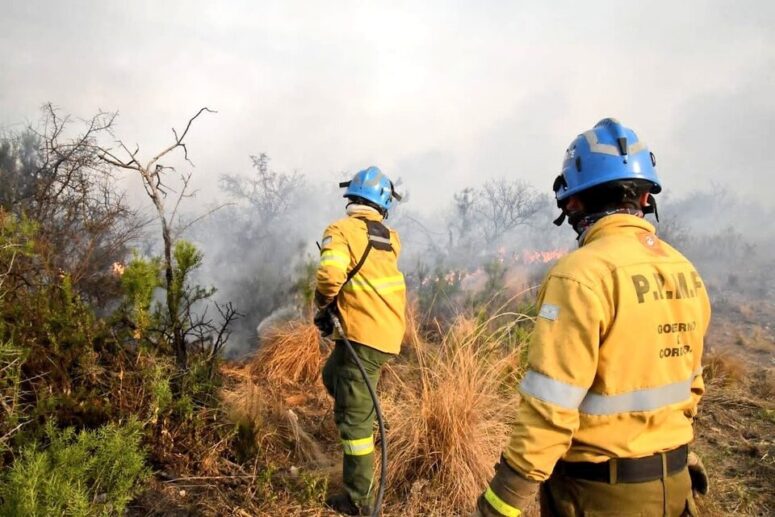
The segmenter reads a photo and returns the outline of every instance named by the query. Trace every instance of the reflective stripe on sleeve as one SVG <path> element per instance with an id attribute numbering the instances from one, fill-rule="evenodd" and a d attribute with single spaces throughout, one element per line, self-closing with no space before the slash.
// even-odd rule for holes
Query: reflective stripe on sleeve
<path id="1" fill-rule="evenodd" d="M 691 383 L 696 376 L 701 374 L 701 370 L 695 371 L 689 379 L 659 386 L 612 395 L 606 395 L 595 393 L 573 385 L 556 380 L 535 371 L 529 369 L 520 385 L 520 390 L 525 394 L 560 407 L 568 409 L 577 409 L 582 413 L 590 415 L 609 415 L 632 412 L 653 411 L 674 404 L 680 403 L 690 399 Z"/>
<path id="2" fill-rule="evenodd" d="M 681 381 L 657 387 L 633 391 L 615 395 L 602 395 L 589 392 L 579 407 L 579 411 L 591 415 L 610 415 L 620 413 L 646 411 L 654 410 L 690 399 L 691 379 Z"/>
<path id="3" fill-rule="evenodd" d="M 538 372 L 529 370 L 524 377 L 520 385 L 520 389 L 526 394 L 539 399 L 567 409 L 577 409 L 583 400 L 587 393 L 586 389 L 556 380 Z"/>
<path id="4" fill-rule="evenodd" d="M 504 501 L 489 487 L 488 487 L 485 492 L 484 496 L 486 501 L 501 515 L 508 517 L 519 517 L 522 513 L 520 509 L 510 505 Z"/>
<path id="5" fill-rule="evenodd" d="M 350 282 L 343 287 L 348 291 L 370 291 L 382 294 L 403 291 L 406 289 L 404 278 L 402 274 L 374 279 L 367 279 L 359 274 L 352 278 Z"/>
<path id="6" fill-rule="evenodd" d="M 345 455 L 360 456 L 369 454 L 374 451 L 374 446 L 373 437 L 351 440 L 347 440 L 343 439 L 341 440 Z"/>
<path id="7" fill-rule="evenodd" d="M 319 264 L 321 266 L 332 266 L 345 271 L 350 262 L 350 258 L 347 254 L 334 250 L 327 249 L 322 252 Z"/>

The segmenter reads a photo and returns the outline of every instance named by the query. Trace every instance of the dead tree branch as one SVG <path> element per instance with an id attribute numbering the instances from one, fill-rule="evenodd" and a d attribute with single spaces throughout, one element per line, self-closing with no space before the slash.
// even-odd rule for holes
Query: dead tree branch
<path id="1" fill-rule="evenodd" d="M 167 192 L 172 190 L 164 185 L 164 176 L 166 171 L 174 171 L 173 167 L 163 165 L 160 161 L 179 147 L 183 150 L 184 158 L 192 166 L 185 140 L 194 122 L 204 113 L 217 113 L 208 107 L 203 107 L 189 119 L 181 133 L 172 128 L 174 142 L 156 154 L 143 166 L 138 158 L 140 149 L 138 145 L 133 152 L 121 141 L 117 144 L 129 158 L 121 159 L 109 148 L 100 148 L 100 158 L 109 164 L 122 169 L 135 171 L 140 175 L 146 193 L 155 207 L 161 227 L 164 252 L 164 273 L 166 293 L 166 307 L 172 330 L 172 343 L 178 368 L 183 371 L 187 366 L 187 354 L 184 324 L 181 319 L 179 301 L 174 291 L 176 273 L 172 258 L 172 252 L 175 240 L 174 226 L 180 203 L 186 195 L 191 177 L 191 173 L 182 175 L 182 188 L 172 211 L 168 212 L 166 205 Z"/>

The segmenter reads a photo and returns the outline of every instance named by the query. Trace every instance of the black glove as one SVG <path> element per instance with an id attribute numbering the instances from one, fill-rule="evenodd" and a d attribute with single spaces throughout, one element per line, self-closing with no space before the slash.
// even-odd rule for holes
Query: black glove
<path id="1" fill-rule="evenodd" d="M 318 309 L 313 321 L 315 325 L 320 331 L 323 337 L 327 337 L 333 334 L 334 326 L 332 317 L 333 315 L 331 305 L 329 305 Z"/>

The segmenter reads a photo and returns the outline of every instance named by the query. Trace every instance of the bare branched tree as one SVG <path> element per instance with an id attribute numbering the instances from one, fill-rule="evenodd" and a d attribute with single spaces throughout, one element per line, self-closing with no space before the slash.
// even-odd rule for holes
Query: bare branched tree
<path id="1" fill-rule="evenodd" d="M 524 181 L 501 178 L 487 181 L 477 193 L 472 208 L 480 216 L 486 239 L 490 243 L 494 243 L 500 240 L 505 234 L 521 225 L 529 223 L 531 219 L 545 205 L 545 197 L 537 193 L 534 188 Z"/>
<path id="2" fill-rule="evenodd" d="M 128 244 L 140 231 L 142 223 L 127 205 L 122 193 L 117 193 L 113 183 L 112 168 L 101 159 L 95 147 L 98 138 L 109 133 L 116 114 L 101 112 L 80 124 L 60 114 L 54 106 L 48 104 L 43 107 L 42 123 L 39 128 L 30 128 L 19 134 L 6 136 L 0 142 L 0 205 L 8 211 L 33 220 L 38 227 L 37 234 L 47 266 L 56 271 L 67 271 L 74 286 L 89 297 L 102 301 L 117 294 L 116 289 L 108 289 L 111 263 L 125 256 Z M 77 127 L 77 133 L 72 137 L 73 127 Z"/>
<path id="3" fill-rule="evenodd" d="M 449 242 L 450 246 L 455 244 L 453 236 L 456 232 L 460 240 L 465 239 L 471 230 L 473 229 L 472 220 L 474 216 L 474 208 L 475 192 L 473 188 L 467 187 L 453 195 L 454 209 L 453 221 L 450 225 L 449 232 Z"/>
<path id="4" fill-rule="evenodd" d="M 222 190 L 237 200 L 246 201 L 250 206 L 254 215 L 253 220 L 258 231 L 257 238 L 265 238 L 278 219 L 289 213 L 289 209 L 295 201 L 303 181 L 303 176 L 295 171 L 291 173 L 278 173 L 269 168 L 269 156 L 262 152 L 259 156 L 251 155 L 251 159 L 254 167 L 254 176 L 247 178 L 243 176 L 229 175 L 221 175 L 221 186 Z"/>
<path id="5" fill-rule="evenodd" d="M 171 327 L 171 340 L 178 367 L 182 370 L 187 367 L 187 350 L 184 323 L 180 317 L 180 297 L 176 296 L 175 287 L 177 279 L 172 257 L 174 243 L 177 235 L 174 227 L 180 204 L 182 200 L 195 194 L 189 191 L 191 173 L 180 175 L 180 181 L 182 185 L 171 209 L 167 205 L 167 195 L 174 190 L 166 183 L 170 175 L 176 173 L 175 169 L 162 163 L 173 151 L 182 150 L 184 159 L 190 164 L 194 165 L 189 158 L 185 140 L 193 123 L 204 113 L 215 113 L 214 110 L 204 107 L 189 119 L 182 132 L 172 129 L 174 142 L 157 153 L 145 163 L 140 162 L 140 148 L 137 144 L 132 150 L 120 140 L 116 141 L 118 148 L 98 147 L 98 156 L 105 163 L 117 168 L 136 172 L 142 180 L 145 191 L 154 205 L 161 228 L 164 252 L 164 273 L 166 293 L 166 307 Z M 119 154 L 125 155 L 120 159 Z"/>
<path id="6" fill-rule="evenodd" d="M 449 249 L 455 249 L 455 254 L 464 261 L 500 245 L 507 234 L 522 225 L 531 224 L 540 211 L 548 207 L 547 197 L 539 193 L 531 186 L 524 181 L 500 178 L 487 181 L 481 188 L 466 188 L 454 194 L 450 220 L 448 225 Z"/>

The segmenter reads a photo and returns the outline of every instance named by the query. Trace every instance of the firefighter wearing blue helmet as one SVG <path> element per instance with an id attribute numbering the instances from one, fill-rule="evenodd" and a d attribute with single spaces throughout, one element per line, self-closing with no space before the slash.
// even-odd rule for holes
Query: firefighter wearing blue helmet
<path id="1" fill-rule="evenodd" d="M 574 139 L 566 152 L 561 172 L 552 186 L 562 215 L 554 222 L 559 225 L 567 219 L 578 235 L 579 248 L 558 261 L 544 278 L 536 304 L 540 307 L 528 352 L 527 370 L 519 386 L 521 398 L 514 427 L 491 482 L 477 502 L 477 515 L 518 517 L 540 492 L 542 516 L 607 515 L 675 516 L 697 515 L 692 492 L 707 493 L 709 483 L 701 460 L 687 448 L 693 437 L 693 420 L 704 391 L 701 363 L 703 340 L 710 318 L 710 305 L 704 282 L 692 264 L 679 251 L 657 237 L 654 226 L 644 219 L 644 214 L 657 211 L 654 196 L 662 190 L 653 155 L 633 131 L 608 117 Z M 676 332 L 662 332 L 665 322 L 674 323 Z"/>
<path id="2" fill-rule="evenodd" d="M 341 513 L 351 515 L 371 515 L 376 502 L 374 482 L 375 447 L 373 436 L 375 409 L 366 380 L 362 375 L 355 360 L 349 353 L 344 339 L 348 340 L 361 363 L 372 387 L 377 386 L 382 366 L 399 353 L 405 327 L 406 285 L 398 264 L 401 245 L 398 233 L 384 224 L 394 200 L 399 198 L 390 179 L 377 168 L 372 166 L 359 172 L 349 181 L 339 184 L 345 191 L 347 216 L 332 223 L 325 230 L 321 244 L 321 255 L 316 277 L 315 301 L 319 309 L 314 321 L 324 335 L 332 334 L 334 329 L 333 313 L 341 320 L 343 336 L 338 331 L 334 333 L 335 347 L 325 364 L 322 374 L 324 385 L 334 400 L 334 419 L 340 433 L 343 456 L 343 492 L 329 497 L 326 502 L 329 507 Z"/>
<path id="3" fill-rule="evenodd" d="M 561 225 L 567 216 L 571 225 L 581 235 L 588 226 L 611 210 L 653 213 L 657 216 L 654 194 L 661 192 L 661 183 L 656 171 L 656 161 L 654 155 L 632 130 L 621 125 L 616 119 L 606 118 L 597 123 L 593 128 L 577 136 L 566 151 L 562 166 L 562 171 L 555 181 L 553 187 L 558 207 L 563 211 L 554 224 Z M 576 203 L 568 204 L 574 195 L 580 200 L 586 200 L 584 211 L 575 209 Z M 607 200 L 617 197 L 629 200 L 620 206 Z M 638 205 L 637 194 L 643 194 L 645 203 Z"/>
<path id="4" fill-rule="evenodd" d="M 346 188 L 343 198 L 359 200 L 377 209 L 382 215 L 386 217 L 393 203 L 394 198 L 401 198 L 396 193 L 392 181 L 385 175 L 381 171 L 378 167 L 372 166 L 359 172 L 348 182 L 342 183 Z"/>

